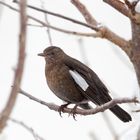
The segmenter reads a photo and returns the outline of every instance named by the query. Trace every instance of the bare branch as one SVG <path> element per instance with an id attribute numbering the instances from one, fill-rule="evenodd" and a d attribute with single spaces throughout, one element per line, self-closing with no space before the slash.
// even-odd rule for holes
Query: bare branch
<path id="1" fill-rule="evenodd" d="M 93 18 L 93 17 L 88 10 L 83 4 L 78 1 L 80 0 L 71 0 L 71 2 L 75 5 L 85 18 L 86 22 L 90 25 L 94 25 L 97 26 L 98 24 L 96 20 L 96 19 Z"/>
<path id="2" fill-rule="evenodd" d="M 119 36 L 113 32 L 108 28 L 107 27 L 103 27 L 101 30 L 102 33 L 104 37 L 105 38 L 112 42 L 122 49 L 129 57 L 131 57 L 132 49 L 131 42 L 130 42 Z"/>
<path id="3" fill-rule="evenodd" d="M 73 23 L 81 25 L 96 31 L 100 30 L 98 28 L 98 27 L 92 25 L 92 26 L 77 20 L 72 18 L 67 17 L 63 15 L 56 13 L 46 10 L 41 9 L 37 7 L 31 5 L 27 5 L 27 7 L 40 12 L 46 13 L 50 15 L 55 16 L 59 18 L 60 18 L 73 22 Z M 19 2 L 15 1 L 13 1 L 17 3 Z"/>
<path id="4" fill-rule="evenodd" d="M 7 103 L 5 107 L 0 115 L 0 133 L 3 130 L 10 115 L 15 104 L 17 96 L 20 86 L 20 85 L 22 78 L 24 66 L 25 53 L 26 33 L 26 23 L 27 19 L 26 14 L 26 0 L 21 0 L 20 3 L 20 27 L 19 44 L 19 52 L 17 68 L 15 72 L 14 80 L 13 82 L 13 86 L 11 91 L 10 96 Z"/>
<path id="5" fill-rule="evenodd" d="M 9 118 L 10 121 L 17 124 L 21 126 L 31 133 L 33 136 L 35 140 L 45 140 L 45 139 L 38 135 L 34 130 L 34 129 L 26 125 L 24 122 L 16 120 L 17 119 Z"/>
<path id="6" fill-rule="evenodd" d="M 49 39 L 50 46 L 52 46 L 53 45 L 51 35 L 50 29 L 51 28 L 47 27 L 48 41 Z M 46 23 L 49 25 L 51 24 L 49 23 L 47 14 L 45 13 L 44 15 Z M 45 11 L 44 2 L 41 0 L 39 1 L 41 1 L 41 5 L 42 9 L 44 9 Z"/>
<path id="7" fill-rule="evenodd" d="M 135 12 L 135 7 L 138 1 L 136 3 L 136 1 L 131 3 L 127 0 L 123 0 L 126 2 L 124 3 L 119 0 L 102 0 L 114 8 L 119 12 L 126 16 L 127 17 L 132 21 L 137 24 L 140 24 L 139 16 L 140 15 Z"/>
<path id="8" fill-rule="evenodd" d="M 131 47 L 130 43 L 123 38 L 122 38 L 116 34 L 106 27 L 100 27 L 98 33 L 99 31 L 102 35 L 102 38 L 105 38 L 119 46 L 121 48 L 130 56 L 131 52 Z M 86 21 L 89 25 L 93 24 L 92 20 L 91 19 L 95 20 L 91 15 L 90 13 L 85 7 L 79 0 L 71 0 L 72 4 L 74 4 L 76 7 L 81 13 L 85 19 Z M 85 8 L 80 8 L 83 7 Z"/>
<path id="9" fill-rule="evenodd" d="M 131 12 L 124 3 L 118 0 L 102 0 L 114 8 L 119 12 L 126 16 L 132 20 L 134 20 L 135 19 Z"/>
<path id="10" fill-rule="evenodd" d="M 86 33 L 71 31 L 67 30 L 52 26 L 53 25 L 49 25 L 42 21 L 36 18 L 29 15 L 27 17 L 43 25 L 44 26 L 48 27 L 57 31 L 58 31 L 69 34 L 82 36 L 91 37 L 96 37 L 105 38 L 109 40 L 119 46 L 130 56 L 131 54 L 131 46 L 129 42 L 115 34 L 105 27 L 97 27 L 93 26 L 97 29 L 98 29 L 97 33 Z M 0 1 L 0 3 L 6 6 L 15 11 L 19 12 L 18 9 L 15 8 L 5 3 Z"/>
<path id="11" fill-rule="evenodd" d="M 131 2 L 128 0 L 124 0 L 125 3 L 130 10 L 132 7 Z"/>
<path id="12" fill-rule="evenodd" d="M 49 25 L 44 22 L 33 17 L 29 16 L 29 18 L 43 25 L 38 25 L 28 24 L 28 26 L 41 27 L 48 27 L 54 30 L 64 33 L 78 36 L 87 37 L 95 37 L 93 38 L 101 37 L 101 34 L 97 32 L 98 33 L 90 33 L 80 32 L 72 31 L 60 28 L 50 25 Z"/>
<path id="13" fill-rule="evenodd" d="M 136 97 L 132 98 L 124 98 L 114 99 L 109 102 L 104 104 L 105 105 L 97 106 L 96 108 L 88 110 L 85 110 L 77 108 L 75 112 L 77 114 L 86 115 L 90 115 L 95 114 L 99 112 L 103 112 L 108 109 L 116 105 L 116 104 L 129 103 L 139 103 L 139 102 L 136 98 Z M 56 105 L 52 103 L 48 103 L 41 100 L 33 96 L 22 90 L 18 91 L 23 95 L 24 95 L 30 99 L 39 103 L 46 106 L 50 109 L 56 111 L 58 111 L 60 107 L 61 106 Z M 71 113 L 71 109 L 69 108 L 64 108 L 64 111 L 62 112 L 67 113 Z"/>
<path id="14" fill-rule="evenodd" d="M 140 112 L 140 109 L 136 110 L 132 111 L 134 112 Z"/>
<path id="15" fill-rule="evenodd" d="M 125 3 L 131 12 L 133 16 L 134 15 L 136 14 L 135 8 L 137 4 L 139 1 L 140 0 L 134 1 L 132 3 L 128 0 L 124 0 L 125 2 Z"/>
<path id="16" fill-rule="evenodd" d="M 35 25 L 30 25 L 29 23 L 29 26 L 43 27 L 48 27 L 54 30 L 64 33 L 78 36 L 87 37 L 93 37 L 94 38 L 101 37 L 101 34 L 97 32 L 98 33 L 90 33 L 80 32 L 72 31 L 60 28 L 50 25 L 48 25 L 45 23 L 44 23 L 41 21 L 33 19 L 35 21 L 39 23 L 42 23 L 43 26 Z"/>
<path id="17" fill-rule="evenodd" d="M 65 33 L 75 35 L 90 37 L 96 37 L 105 38 L 109 40 L 117 45 L 119 45 L 119 47 L 123 49 L 128 55 L 129 56 L 131 56 L 131 50 L 132 48 L 129 42 L 130 41 L 127 41 L 124 39 L 116 35 L 116 34 L 112 32 L 108 29 L 106 27 L 102 27 L 99 29 L 100 31 L 96 33 L 84 33 L 80 32 L 70 31 L 63 29 L 61 29 L 57 27 L 51 26 L 53 25 L 48 25 L 40 20 L 37 19 L 31 16 L 27 16 L 31 19 L 43 25 L 44 26 L 46 26 L 52 29 Z"/>
<path id="18" fill-rule="evenodd" d="M 68 34 L 76 35 L 80 36 L 91 37 L 102 37 L 101 33 L 100 32 L 94 33 L 87 33 L 81 32 L 71 31 L 60 28 L 50 25 L 49 25 L 42 21 L 32 16 L 28 15 L 27 16 L 28 18 L 37 22 L 41 24 L 41 26 L 40 25 L 36 25 L 28 24 L 30 26 L 43 27 L 48 27 L 54 30 Z M 0 5 L 1 4 L 17 12 L 19 12 L 19 10 L 13 7 L 8 4 L 4 3 L 5 2 L 0 1 Z"/>

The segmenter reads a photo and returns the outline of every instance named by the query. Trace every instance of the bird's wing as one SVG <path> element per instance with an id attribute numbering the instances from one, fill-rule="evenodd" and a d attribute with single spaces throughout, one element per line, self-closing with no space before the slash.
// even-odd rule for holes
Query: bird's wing
<path id="1" fill-rule="evenodd" d="M 74 80 L 77 86 L 77 89 L 78 87 L 86 98 L 87 98 L 96 104 L 100 105 L 105 103 L 111 100 L 111 98 L 109 94 L 107 93 L 109 92 L 105 85 L 103 83 L 99 78 L 94 71 L 93 71 L 88 67 L 79 61 L 75 59 L 70 57 L 70 59 L 65 59 L 65 60 L 64 64 L 68 66 L 70 70 L 69 71 L 70 74 Z"/>
<path id="2" fill-rule="evenodd" d="M 79 87 L 81 87 L 83 91 L 86 91 L 89 86 L 89 85 L 85 80 L 77 71 L 73 70 L 69 70 L 69 72 L 72 77 Z"/>

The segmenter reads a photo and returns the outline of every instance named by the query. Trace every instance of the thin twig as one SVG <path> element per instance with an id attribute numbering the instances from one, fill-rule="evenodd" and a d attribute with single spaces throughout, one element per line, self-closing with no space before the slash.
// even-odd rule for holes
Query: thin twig
<path id="1" fill-rule="evenodd" d="M 124 0 L 125 3 L 130 10 L 132 7 L 131 2 L 128 0 Z"/>
<path id="2" fill-rule="evenodd" d="M 67 34 L 79 36 L 86 37 L 93 37 L 94 38 L 101 37 L 101 34 L 99 32 L 95 33 L 90 33 L 82 32 L 72 31 L 60 28 L 50 25 L 46 24 L 46 23 L 31 16 L 28 16 L 29 18 L 41 24 L 41 25 L 27 24 L 28 26 L 39 27 L 43 27 L 41 28 L 46 27 L 48 27 L 56 31 L 57 31 Z"/>
<path id="3" fill-rule="evenodd" d="M 98 24 L 98 22 L 96 20 L 90 13 L 86 7 L 86 6 L 79 2 L 81 1 L 77 0 L 71 0 L 71 1 L 79 10 L 82 14 L 83 15 L 84 15 L 86 22 L 91 25 L 97 26 Z"/>
<path id="4" fill-rule="evenodd" d="M 93 33 L 87 33 L 81 32 L 71 31 L 60 28 L 50 25 L 49 25 L 42 21 L 32 16 L 28 15 L 27 16 L 28 18 L 32 20 L 41 24 L 41 26 L 40 25 L 36 25 L 28 24 L 30 26 L 43 27 L 48 27 L 54 30 L 68 34 L 81 36 L 90 37 L 101 37 L 103 36 L 99 33 L 101 32 Z M 13 10 L 14 11 L 19 12 L 19 10 L 4 2 L 0 1 L 0 5 L 1 4 Z"/>
<path id="5" fill-rule="evenodd" d="M 50 29 L 51 28 L 47 27 L 47 31 L 48 39 L 51 47 L 53 45 L 52 40 Z M 48 24 L 46 25 L 50 25 L 50 22 L 49 24 L 47 13 L 44 14 L 44 15 L 46 23 Z M 41 2 L 41 6 L 43 10 L 45 10 L 44 3 L 42 0 L 40 0 Z"/>
<path id="6" fill-rule="evenodd" d="M 140 109 L 136 110 L 131 111 L 133 112 L 140 112 Z"/>
<path id="7" fill-rule="evenodd" d="M 132 3 L 128 0 L 124 0 L 125 2 L 125 3 L 131 12 L 133 16 L 134 15 L 136 14 L 135 8 L 137 4 L 139 1 L 140 0 L 134 1 Z"/>
<path id="8" fill-rule="evenodd" d="M 46 140 L 40 136 L 35 132 L 33 128 L 30 127 L 23 122 L 12 118 L 9 118 L 10 121 L 17 124 L 21 126 L 31 133 L 33 136 L 35 140 Z"/>
<path id="9" fill-rule="evenodd" d="M 63 33 L 77 36 L 88 37 L 93 37 L 94 38 L 101 37 L 101 34 L 97 32 L 98 33 L 90 33 L 82 32 L 72 31 L 60 28 L 50 25 L 46 24 L 46 23 L 31 16 L 29 16 L 29 18 L 43 25 L 38 25 L 28 24 L 28 26 L 39 27 L 43 27 L 41 28 L 46 27 L 48 27 L 56 31 L 62 32 Z"/>
<path id="10" fill-rule="evenodd" d="M 98 27 L 92 25 L 92 26 L 85 23 L 72 18 L 67 17 L 63 15 L 56 13 L 46 10 L 41 9 L 37 7 L 31 5 L 27 5 L 27 7 L 40 12 L 46 13 L 53 16 L 67 20 L 73 22 L 73 23 L 81 25 L 87 27 L 96 31 L 100 30 L 99 29 Z M 16 0 L 14 2 L 18 3 Z"/>
<path id="11" fill-rule="evenodd" d="M 88 110 L 85 110 L 77 108 L 75 112 L 77 114 L 86 115 L 90 115 L 95 114 L 99 112 L 103 112 L 108 109 L 116 105 L 116 104 L 129 103 L 139 103 L 139 102 L 136 98 L 136 97 L 132 98 L 122 98 L 114 99 L 109 102 L 104 104 L 105 105 L 97 106 L 96 108 Z M 23 95 L 34 101 L 35 101 L 43 105 L 48 107 L 48 108 L 52 110 L 57 111 L 59 110 L 60 106 L 56 105 L 52 103 L 48 103 L 37 98 L 28 93 L 21 89 L 19 92 Z M 63 112 L 66 113 L 71 113 L 71 109 L 69 108 L 64 108 Z"/>
<path id="12" fill-rule="evenodd" d="M 9 117 L 11 113 L 15 104 L 18 93 L 20 86 L 20 85 L 22 78 L 24 66 L 25 55 L 26 33 L 26 23 L 27 19 L 26 14 L 26 0 L 21 0 L 19 6 L 20 4 L 20 27 L 19 44 L 19 52 L 17 68 L 15 71 L 14 81 L 13 82 L 13 86 L 7 103 L 5 107 L 0 115 L 0 133 L 4 128 Z"/>

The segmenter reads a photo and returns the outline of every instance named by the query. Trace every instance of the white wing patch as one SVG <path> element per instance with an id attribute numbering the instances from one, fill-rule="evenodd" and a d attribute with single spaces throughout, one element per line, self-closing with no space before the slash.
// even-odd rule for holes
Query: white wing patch
<path id="1" fill-rule="evenodd" d="M 74 70 L 75 71 L 69 70 L 69 72 L 72 77 L 77 84 L 85 91 L 86 91 L 86 90 L 89 86 L 87 82 L 85 80 L 78 72 Z"/>

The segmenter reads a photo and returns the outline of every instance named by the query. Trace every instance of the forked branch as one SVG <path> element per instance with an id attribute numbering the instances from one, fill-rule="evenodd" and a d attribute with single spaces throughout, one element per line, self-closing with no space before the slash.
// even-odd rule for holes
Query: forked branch
<path id="1" fill-rule="evenodd" d="M 110 41 L 117 45 L 126 52 L 126 53 L 129 57 L 131 54 L 131 47 L 132 49 L 130 42 L 119 36 L 112 31 L 108 28 L 104 26 L 102 26 L 100 27 L 98 32 L 100 32 L 102 36 L 102 38 L 105 38 Z M 71 0 L 72 4 L 76 6 L 76 7 L 80 12 L 83 16 L 88 24 L 91 25 L 98 26 L 94 24 L 97 23 L 98 23 L 95 19 L 90 13 L 84 5 L 85 4 L 83 4 L 78 0 Z M 94 21 L 96 22 L 93 22 Z"/>

